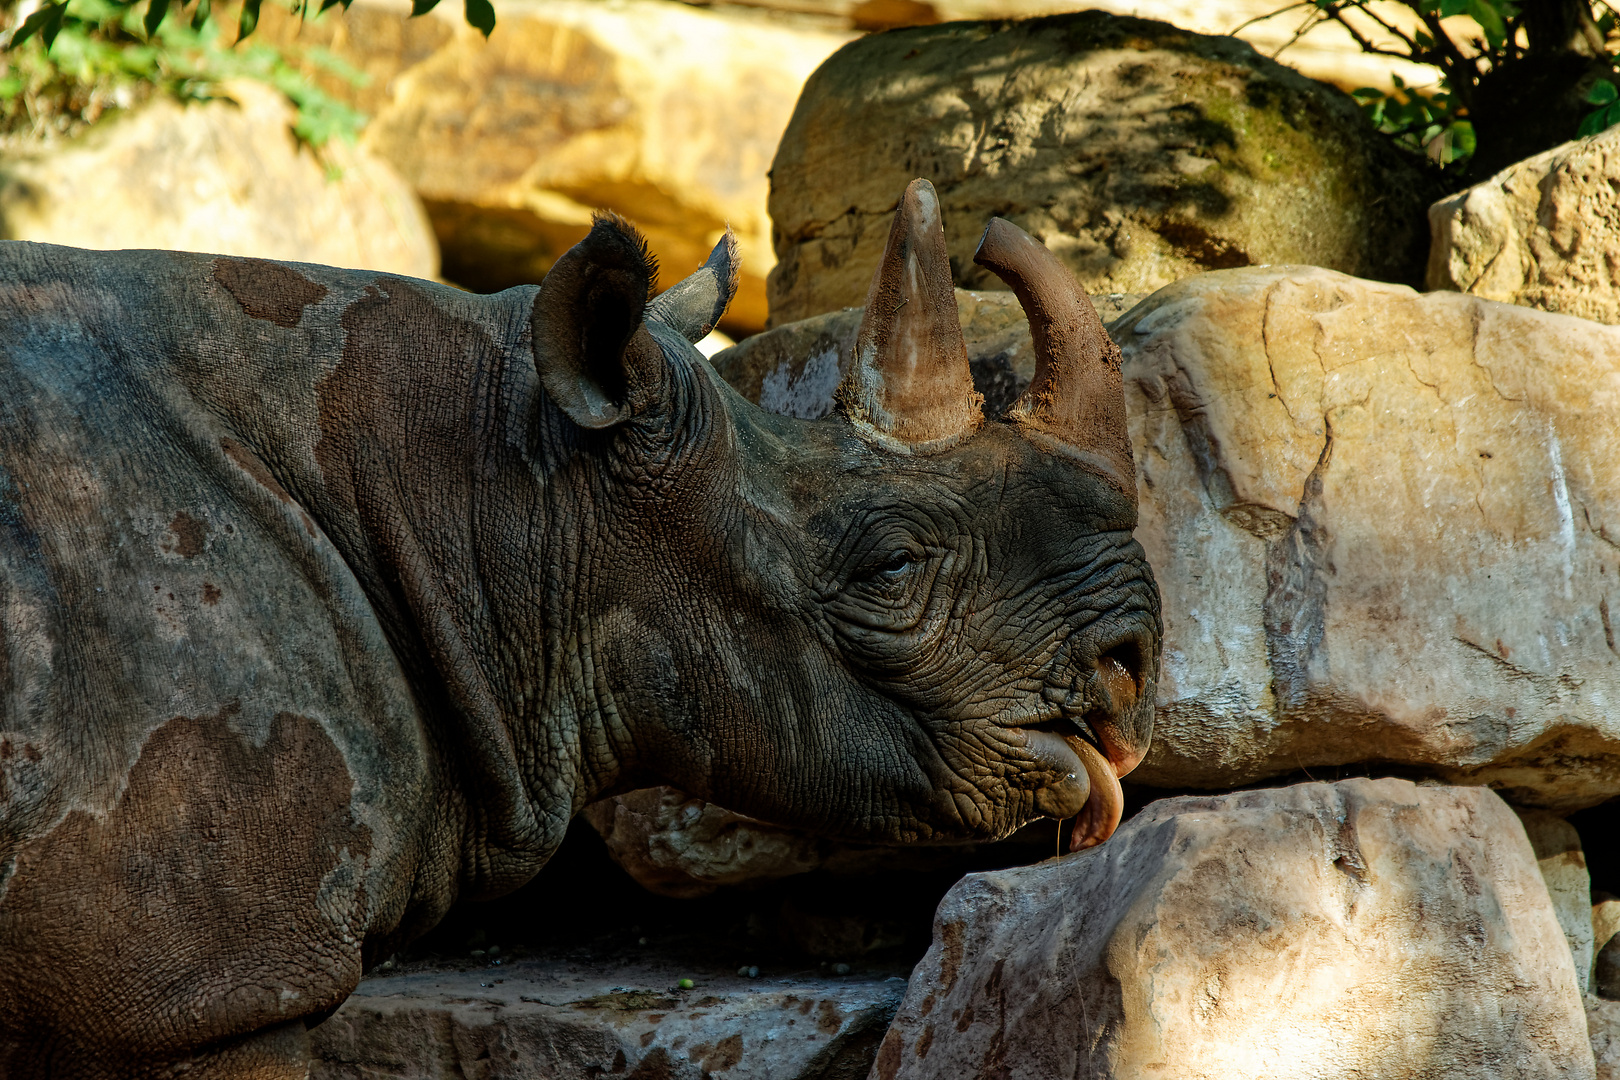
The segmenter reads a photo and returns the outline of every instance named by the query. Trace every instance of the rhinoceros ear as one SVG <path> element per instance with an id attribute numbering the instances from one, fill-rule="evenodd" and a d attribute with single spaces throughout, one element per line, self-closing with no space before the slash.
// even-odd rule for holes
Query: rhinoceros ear
<path id="1" fill-rule="evenodd" d="M 738 288 L 740 260 L 737 239 L 729 226 L 700 269 L 660 295 L 648 306 L 647 317 L 660 322 L 678 332 L 690 342 L 696 344 L 709 334 L 728 308 Z"/>
<path id="2" fill-rule="evenodd" d="M 638 230 L 614 213 L 598 214 L 588 235 L 556 261 L 542 282 L 532 312 L 532 337 L 537 372 L 550 399 L 576 423 L 585 428 L 606 428 L 627 419 L 636 385 L 663 377 L 664 353 L 642 323 L 658 268 Z"/>

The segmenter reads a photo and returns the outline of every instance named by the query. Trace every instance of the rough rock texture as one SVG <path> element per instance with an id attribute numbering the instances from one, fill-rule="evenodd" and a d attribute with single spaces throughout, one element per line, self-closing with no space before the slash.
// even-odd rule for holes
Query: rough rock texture
<path id="1" fill-rule="evenodd" d="M 394 170 L 373 155 L 333 142 L 322 152 L 341 177 L 329 180 L 325 164 L 297 143 L 290 129 L 293 116 L 283 97 L 261 84 L 243 81 L 227 87 L 235 102 L 181 105 L 160 94 L 130 115 L 107 119 L 76 140 L 33 149 L 11 148 L 0 163 L 0 234 L 9 239 L 34 240 L 91 248 L 161 248 L 312 262 L 432 278 L 439 270 L 437 246 L 419 200 Z"/>
<path id="2" fill-rule="evenodd" d="M 862 302 L 898 196 L 912 176 L 926 176 L 938 190 L 957 284 L 973 289 L 992 279 L 970 262 L 988 217 L 1003 215 L 1047 243 L 1075 272 L 1090 293 L 1147 292 L 1199 270 L 1271 263 L 1311 263 L 1379 279 L 1417 281 L 1424 255 L 1425 174 L 1373 132 L 1349 97 L 1259 56 L 1243 41 L 1189 34 L 1163 23 L 1085 12 L 1026 21 L 921 27 L 862 38 L 838 51 L 810 78 L 774 159 L 770 205 L 777 259 L 769 284 L 773 326 Z"/>
<path id="3" fill-rule="evenodd" d="M 1592 903 L 1591 881 L 1579 835 L 1569 823 L 1546 811 L 1521 810 L 1519 815 L 1535 856 L 1553 908 L 1570 950 L 1580 989 L 1584 994 L 1592 991 L 1591 976 L 1594 960 L 1594 940 L 1597 927 L 1597 914 Z"/>
<path id="4" fill-rule="evenodd" d="M 590 804 L 583 814 L 602 837 L 612 857 L 642 886 L 658 894 L 679 898 L 695 898 L 724 885 L 789 876 L 818 868 L 824 860 L 823 843 L 803 832 L 778 828 L 731 812 L 666 786 L 639 790 Z"/>
<path id="5" fill-rule="evenodd" d="M 832 412 L 834 390 L 851 363 L 863 307 L 853 307 L 777 327 L 716 354 L 712 360 L 720 374 L 748 398 L 779 414 L 813 420 Z M 985 396 L 984 408 L 991 416 L 1012 402 L 1033 377 L 1035 362 L 1027 320 L 1012 292 L 956 290 L 956 300 L 976 389 Z M 1105 324 L 1129 309 L 1140 297 L 1126 293 L 1091 297 Z"/>
<path id="6" fill-rule="evenodd" d="M 584 962 L 524 961 L 460 971 L 434 968 L 368 978 L 332 1017 L 310 1032 L 316 1059 L 310 1080 L 355 1080 L 384 1076 L 398 1080 L 489 1080 L 545 1077 L 549 1080 L 583 1080 L 618 1075 L 664 1080 L 850 1080 L 865 1075 L 877 1044 L 905 989 L 904 979 L 881 975 L 826 978 L 808 972 L 788 978 L 755 979 L 695 971 L 658 960 L 609 962 L 597 957 Z M 695 975 L 695 989 L 675 989 L 680 978 Z"/>
<path id="7" fill-rule="evenodd" d="M 1426 287 L 1461 291 L 1491 299 L 1570 314 L 1611 324 L 1620 323 L 1620 127 L 1525 159 L 1472 188 L 1435 203 L 1428 211 L 1432 236 Z"/>
<path id="8" fill-rule="evenodd" d="M 588 0 L 496 0 L 497 26 L 487 42 L 447 5 L 423 19 L 408 20 L 409 4 L 362 3 L 300 31 L 371 74 L 371 82 L 359 91 L 335 82 L 328 87 L 375 111 L 361 144 L 394 164 L 424 198 L 443 249 L 446 277 L 470 288 L 488 292 L 541 278 L 557 257 L 585 235 L 593 209 L 610 208 L 637 222 L 662 264 L 666 287 L 699 266 L 729 221 L 743 254 L 741 289 L 724 325 L 734 331 L 751 332 L 765 324 L 764 277 L 773 262 L 766 204 L 768 165 L 805 78 L 850 34 L 792 27 L 646 0 L 604 4 Z"/>
<path id="9" fill-rule="evenodd" d="M 1589 996 L 1586 1001 L 1588 1028 L 1595 1060 L 1596 1080 L 1620 1080 L 1620 1001 L 1606 1000 Z"/>
<path id="10" fill-rule="evenodd" d="M 707 895 L 720 886 L 771 880 L 819 870 L 846 875 L 900 870 L 918 872 L 980 868 L 969 864 L 984 851 L 985 845 L 884 847 L 840 842 L 747 818 L 669 787 L 653 787 L 618 795 L 588 805 L 581 813 L 602 838 L 612 859 L 645 889 L 661 895 L 685 899 Z M 1037 858 L 1053 849 L 1050 829 L 1036 825 L 998 846 L 998 850 L 1017 844 L 1025 858 Z M 805 923 L 793 935 L 805 952 L 841 958 L 870 951 L 870 947 L 812 947 L 808 939 L 828 937 L 828 930 Z"/>
<path id="11" fill-rule="evenodd" d="M 968 876 L 941 902 L 933 945 L 918 967 L 873 1069 L 876 1078 L 957 1076 L 1250 1078 L 1255 1077 L 1592 1077 L 1586 1017 L 1572 964 L 1532 852 L 1512 811 L 1488 790 L 1413 786 L 1403 780 L 1358 780 L 1155 802 L 1095 850 L 1015 870 Z"/>
<path id="12" fill-rule="evenodd" d="M 1123 349 L 1143 505 L 1139 532 L 1163 594 L 1166 638 L 1154 748 L 1135 776 L 1150 784 L 1224 786 L 1304 768 L 1351 763 L 1415 767 L 1454 781 L 1490 783 L 1519 804 L 1569 809 L 1604 801 L 1620 789 L 1620 651 L 1612 612 L 1620 602 L 1620 453 L 1612 417 L 1620 399 L 1620 329 L 1446 292 L 1422 295 L 1313 268 L 1257 268 L 1206 275 L 1160 291 L 1114 325 Z"/>

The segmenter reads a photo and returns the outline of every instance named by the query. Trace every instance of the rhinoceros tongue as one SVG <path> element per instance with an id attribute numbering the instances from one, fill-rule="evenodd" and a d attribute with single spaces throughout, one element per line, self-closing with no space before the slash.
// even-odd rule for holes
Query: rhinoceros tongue
<path id="1" fill-rule="evenodd" d="M 1119 825 L 1123 810 L 1123 792 L 1114 767 L 1097 749 L 1083 739 L 1075 737 L 1066 740 L 1080 758 L 1090 781 L 1090 795 L 1077 817 L 1071 835 L 1070 852 L 1083 850 L 1100 844 L 1109 838 Z"/>

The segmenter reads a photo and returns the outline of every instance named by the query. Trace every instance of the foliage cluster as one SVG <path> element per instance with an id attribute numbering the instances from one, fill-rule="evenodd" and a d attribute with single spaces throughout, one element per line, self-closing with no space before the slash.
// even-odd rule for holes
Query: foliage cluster
<path id="1" fill-rule="evenodd" d="M 1616 10 L 1605 0 L 1396 0 L 1416 17 L 1403 26 L 1381 14 L 1378 0 L 1302 0 L 1271 14 L 1309 9 L 1293 41 L 1318 26 L 1337 22 L 1366 53 L 1396 57 L 1439 68 L 1440 76 L 1437 86 L 1413 88 L 1395 76 L 1393 88 L 1364 87 L 1353 92 L 1374 125 L 1401 145 L 1422 152 L 1442 166 L 1465 167 L 1479 146 L 1476 122 L 1486 106 L 1484 90 L 1491 81 L 1529 74 L 1539 65 L 1568 56 L 1567 73 L 1573 80 L 1589 79 L 1584 100 L 1601 107 L 1581 121 L 1580 134 L 1589 134 L 1620 121 L 1620 106 L 1615 105 L 1614 75 L 1618 30 Z M 1528 78 L 1534 93 L 1556 93 L 1557 85 Z M 1593 80 L 1584 74 L 1595 69 L 1600 76 Z"/>
<path id="2" fill-rule="evenodd" d="M 258 27 L 263 0 L 241 0 L 224 10 L 207 0 L 0 0 L 0 27 L 10 35 L 0 59 L 0 135 L 69 135 L 96 121 L 108 109 L 127 108 L 157 92 L 185 100 L 204 100 L 222 96 L 221 84 L 234 79 L 254 79 L 281 91 L 297 111 L 293 130 L 300 139 L 317 149 L 335 136 L 353 142 L 367 117 L 321 89 L 312 76 L 322 70 L 356 85 L 362 85 L 366 77 L 324 48 L 246 41 Z M 466 19 L 487 36 L 496 21 L 490 0 L 464 0 Z M 347 0 L 320 0 L 316 10 L 310 0 L 289 0 L 290 10 L 300 18 L 314 17 Z M 415 0 L 412 15 L 426 14 L 439 0 Z M 234 32 L 228 42 L 222 23 L 234 14 Z"/>

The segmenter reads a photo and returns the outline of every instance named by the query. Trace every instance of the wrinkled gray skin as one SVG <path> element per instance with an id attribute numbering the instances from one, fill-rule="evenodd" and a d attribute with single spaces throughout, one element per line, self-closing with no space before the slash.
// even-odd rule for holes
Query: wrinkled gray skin
<path id="1" fill-rule="evenodd" d="M 1145 750 L 1157 664 L 1158 604 L 1127 497 L 998 422 L 946 453 L 908 457 L 874 447 L 841 418 L 809 423 L 767 415 L 726 387 L 680 332 L 642 317 L 649 271 L 624 227 L 604 220 L 546 285 L 484 297 L 390 275 L 167 252 L 91 252 L 22 243 L 0 244 L 0 1077 L 304 1076 L 305 1029 L 335 1010 L 368 966 L 433 925 L 458 897 L 497 895 L 530 879 L 556 848 L 573 813 L 604 793 L 660 781 L 762 819 L 862 840 L 933 842 L 1001 837 L 1033 818 L 1077 813 L 1088 782 L 1051 729 L 1087 690 L 1100 653 L 1111 650 L 1141 687 L 1116 729 Z"/>

